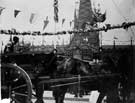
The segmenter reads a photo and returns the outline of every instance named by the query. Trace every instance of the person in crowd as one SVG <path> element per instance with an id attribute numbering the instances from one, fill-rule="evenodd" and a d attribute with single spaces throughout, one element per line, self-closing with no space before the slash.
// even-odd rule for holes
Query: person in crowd
<path id="1" fill-rule="evenodd" d="M 13 37 L 13 42 L 9 43 L 5 46 L 4 53 L 13 53 L 15 51 L 15 47 L 19 42 L 19 38 L 16 36 Z"/>
<path id="2" fill-rule="evenodd" d="M 49 54 L 51 55 L 51 59 L 48 65 L 50 70 L 48 70 L 52 72 L 51 73 L 50 75 L 53 77 L 56 72 L 56 71 L 57 70 L 53 69 L 57 67 L 57 49 L 53 49 L 53 51 Z"/>

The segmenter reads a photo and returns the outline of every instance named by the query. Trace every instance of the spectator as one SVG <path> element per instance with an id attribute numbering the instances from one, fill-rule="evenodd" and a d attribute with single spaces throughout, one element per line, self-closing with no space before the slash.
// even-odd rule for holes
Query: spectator
<path id="1" fill-rule="evenodd" d="M 16 50 L 14 50 L 15 48 L 15 44 L 16 46 L 19 41 L 19 38 L 15 36 L 13 38 L 13 42 L 9 43 L 5 46 L 4 53 L 12 53 Z"/>

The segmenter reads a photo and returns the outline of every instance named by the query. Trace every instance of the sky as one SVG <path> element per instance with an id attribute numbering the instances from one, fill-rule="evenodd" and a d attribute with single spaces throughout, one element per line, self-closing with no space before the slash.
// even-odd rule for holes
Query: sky
<path id="1" fill-rule="evenodd" d="M 53 5 L 53 0 L 0 0 L 0 6 L 4 7 L 7 9 L 3 10 L 1 17 L 0 15 L 0 27 L 4 29 L 8 29 L 15 28 L 20 31 L 32 31 L 51 32 L 55 32 L 65 30 L 72 30 L 73 26 L 73 24 L 71 28 L 69 25 L 69 21 L 73 20 L 74 15 L 75 1 L 73 0 L 59 0 L 59 23 L 56 24 L 56 27 L 55 25 L 53 17 L 54 16 Z M 59 44 L 65 43 L 69 43 L 69 35 L 65 35 L 61 36 L 48 36 L 44 37 L 44 41 L 46 41 L 46 44 L 50 44 L 54 43 L 55 45 L 59 40 Z M 36 44 L 41 44 L 42 40 L 42 37 L 31 37 L 25 36 L 27 37 L 24 37 L 26 41 L 30 41 L 31 42 L 36 39 L 37 40 L 33 42 Z M 45 20 L 48 15 L 49 23 L 47 27 L 46 27 L 44 31 L 42 30 L 43 26 L 43 20 Z M 29 22 L 30 17 L 31 13 L 35 13 L 35 18 L 33 23 L 31 25 Z M 14 18 L 14 10 L 16 9 L 22 11 L 16 16 L 18 17 Z M 66 19 L 64 24 L 62 28 L 61 22 L 64 17 Z M 7 41 L 10 38 L 6 39 L 6 38 L 2 36 L 3 40 Z"/>
<path id="2" fill-rule="evenodd" d="M 122 24 L 124 22 L 130 22 L 135 21 L 135 1 L 133 0 L 103 0 L 101 1 L 106 1 L 104 5 L 107 11 L 107 18 L 105 22 L 102 24 L 108 24 L 108 23 L 116 25 L 114 24 Z M 114 36 L 118 38 L 118 40 L 116 40 L 116 43 L 119 44 L 130 44 L 130 41 L 132 37 L 134 41 L 135 39 L 135 28 L 134 26 L 132 27 L 127 30 L 121 29 L 111 30 L 107 32 L 102 32 L 103 36 L 103 44 L 112 44 L 113 40 Z M 112 42 L 108 42 L 111 41 L 112 41 Z"/>
<path id="3" fill-rule="evenodd" d="M 72 30 L 73 28 L 73 24 L 70 28 L 69 22 L 73 20 L 74 18 L 75 1 L 78 1 L 76 0 L 58 0 L 59 4 L 59 21 L 60 22 L 55 25 L 53 17 L 54 16 L 53 5 L 53 0 L 0 0 L 0 6 L 5 8 L 0 16 L 0 28 L 3 29 L 10 29 L 14 28 L 20 31 L 33 31 L 50 32 L 55 32 L 65 30 Z M 99 24 L 99 28 L 106 24 L 110 24 L 115 25 L 123 23 L 123 22 L 134 21 L 135 15 L 135 1 L 133 0 L 92 0 L 92 4 L 96 3 L 95 4 L 96 8 L 99 2 L 100 3 L 100 7 L 102 12 L 107 12 L 107 18 L 104 22 Z M 135 27 L 132 27 L 127 30 L 122 29 L 112 30 L 105 32 L 101 32 L 102 36 L 102 44 L 105 45 L 111 45 L 113 44 L 114 36 L 118 38 L 116 41 L 116 44 L 130 44 L 130 42 L 131 36 L 135 41 Z M 46 44 L 50 44 L 52 43 L 57 44 L 55 43 L 63 44 L 63 41 L 65 44 L 69 43 L 69 38 L 71 37 L 67 34 L 68 35 L 58 36 L 45 36 L 44 38 L 41 36 L 37 37 L 29 36 L 24 36 L 23 39 L 27 42 L 33 42 L 36 44 L 41 44 L 44 40 Z M 44 31 L 43 30 L 43 19 L 44 21 L 48 15 L 49 23 L 47 26 Z M 0 35 L 1 40 L 6 44 L 9 39 L 9 35 L 8 37 L 6 36 Z M 29 21 L 31 14 L 32 13 L 36 14 L 32 24 L 31 25 Z M 22 11 L 16 16 L 18 17 L 14 18 L 14 9 Z M 62 19 L 64 18 L 66 19 L 62 27 Z"/>

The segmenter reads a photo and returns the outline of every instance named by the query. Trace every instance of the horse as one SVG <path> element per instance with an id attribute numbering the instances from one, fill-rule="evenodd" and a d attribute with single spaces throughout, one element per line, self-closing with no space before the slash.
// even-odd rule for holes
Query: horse
<path id="1" fill-rule="evenodd" d="M 42 69 L 37 77 L 39 77 L 41 75 L 46 75 L 50 76 L 51 79 L 55 79 L 57 78 L 59 79 L 64 77 L 68 78 L 66 77 L 73 76 L 79 74 L 83 75 L 91 73 L 90 70 L 91 72 L 91 65 L 90 67 L 89 63 L 83 62 L 79 60 L 75 59 L 67 58 L 61 56 L 56 58 L 57 57 L 53 55 L 51 59 L 47 65 L 45 65 L 44 61 L 43 64 L 43 69 Z M 63 86 L 59 88 L 52 88 L 54 98 L 55 98 L 56 103 L 62 103 L 64 98 L 65 93 L 66 93 L 68 88 L 66 87 L 68 86 Z M 37 79 L 33 81 L 35 81 L 34 86 L 35 84 L 36 94 L 37 99 L 35 103 L 44 103 L 43 100 L 43 93 L 45 89 L 44 88 L 44 84 L 39 84 L 38 81 L 41 81 L 37 78 Z M 79 69 L 80 66 L 83 69 Z M 52 84 L 55 85 L 55 84 L 56 83 Z M 71 71 L 71 75 L 70 73 Z M 59 83 L 61 83 L 60 81 Z"/>
<path id="2" fill-rule="evenodd" d="M 90 62 L 85 62 L 85 61 L 73 58 L 64 58 L 62 62 L 60 62 L 57 66 L 57 71 L 58 75 L 61 75 L 61 78 L 70 77 L 72 78 L 73 76 L 78 75 L 81 77 L 90 76 L 96 75 L 98 77 L 98 74 L 105 73 L 101 71 L 106 71 L 110 73 L 115 73 L 116 71 L 115 65 L 113 61 L 108 57 L 106 57 L 103 61 L 105 62 L 101 65 L 97 66 L 93 68 L 93 66 L 88 63 Z M 117 77 L 115 78 L 111 78 L 107 77 L 109 78 L 98 78 L 99 79 L 92 78 L 94 79 L 83 83 L 80 82 L 80 87 L 84 88 L 90 91 L 94 90 L 98 90 L 100 93 L 99 97 L 98 98 L 97 103 L 101 103 L 105 95 L 106 96 L 107 94 L 107 103 L 117 103 L 118 101 L 118 89 L 117 91 L 119 79 Z M 71 86 L 73 87 L 73 85 L 68 85 L 68 82 L 67 85 L 62 84 L 61 86 L 57 86 L 52 89 L 53 91 L 53 95 L 55 99 L 56 103 L 63 103 L 65 95 L 65 94 Z M 97 72 L 93 69 L 99 69 L 97 70 L 101 72 Z M 88 79 L 87 77 L 86 79 Z"/>
<path id="3" fill-rule="evenodd" d="M 57 74 L 60 75 L 60 78 L 66 78 L 64 77 L 68 78 L 71 77 L 75 75 L 79 75 L 77 74 L 83 75 L 87 74 L 87 75 L 91 73 L 90 71 L 92 71 L 91 66 L 90 67 L 89 63 L 85 62 L 83 62 L 80 60 L 72 58 L 64 58 L 64 60 L 60 62 L 57 66 Z M 53 95 L 55 99 L 56 103 L 63 103 L 64 98 L 65 94 L 70 86 L 68 85 L 69 86 L 54 87 L 53 90 Z M 79 68 L 81 67 L 82 69 Z"/>

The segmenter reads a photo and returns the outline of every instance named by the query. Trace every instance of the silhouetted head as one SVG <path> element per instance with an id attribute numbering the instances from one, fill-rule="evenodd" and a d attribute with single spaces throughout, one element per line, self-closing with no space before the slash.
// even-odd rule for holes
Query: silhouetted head
<path id="1" fill-rule="evenodd" d="M 16 36 L 14 36 L 13 39 L 14 44 L 18 43 L 19 42 L 19 38 Z"/>

